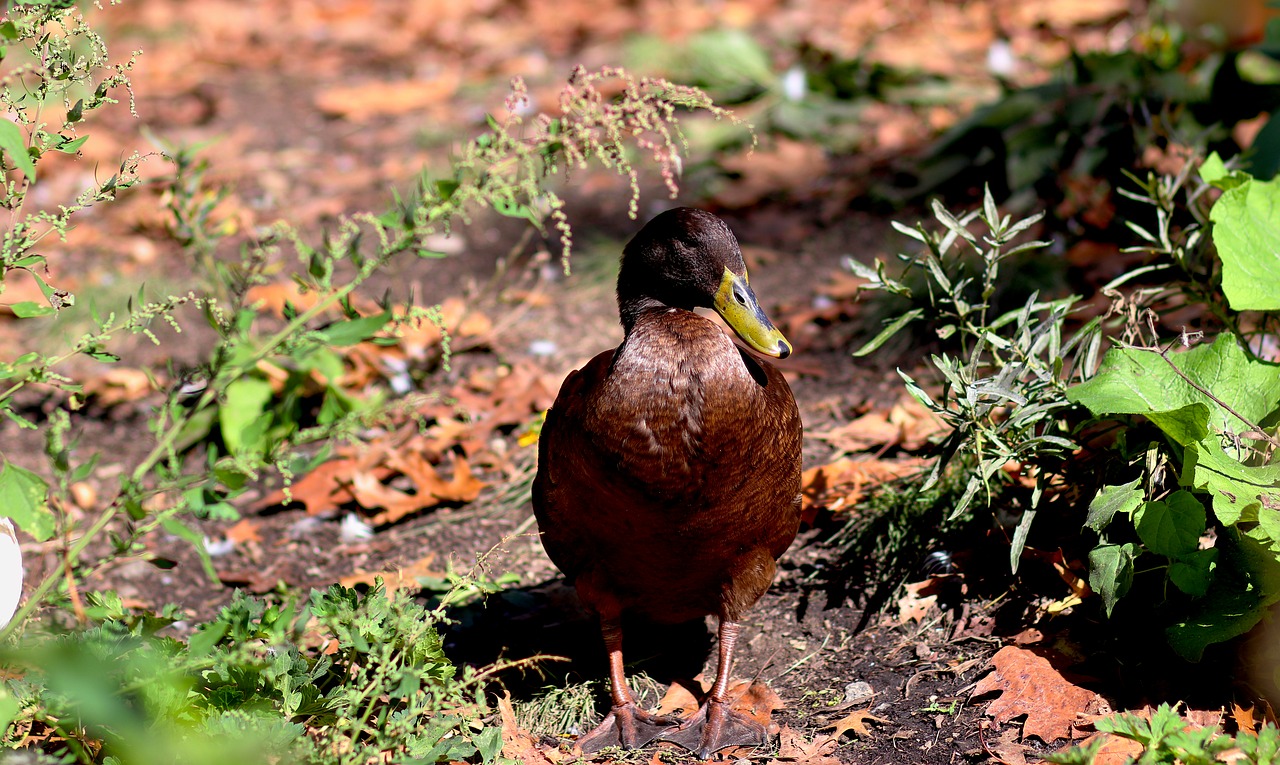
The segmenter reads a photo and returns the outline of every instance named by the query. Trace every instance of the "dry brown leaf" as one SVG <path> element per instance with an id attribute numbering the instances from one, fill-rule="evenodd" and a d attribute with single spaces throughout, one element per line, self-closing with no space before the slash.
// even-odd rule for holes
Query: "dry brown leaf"
<path id="1" fill-rule="evenodd" d="M 565 758 L 558 750 L 540 746 L 532 734 L 520 728 L 515 716 L 509 690 L 497 702 L 500 715 L 503 745 L 502 756 L 527 764 L 548 763 L 558 763 Z"/>
<path id="2" fill-rule="evenodd" d="M 827 173 L 828 161 L 825 151 L 818 143 L 795 141 L 779 137 L 772 146 L 725 158 L 721 163 L 726 170 L 739 176 L 736 180 L 719 190 L 715 196 L 716 201 L 728 208 L 747 207 L 763 199 L 785 194 L 795 198 L 804 198 L 813 193 L 817 181 Z"/>
<path id="3" fill-rule="evenodd" d="M 418 581 L 420 577 L 443 578 L 446 574 L 431 567 L 436 557 L 436 553 L 431 553 L 423 558 L 400 569 L 375 572 L 357 572 L 341 578 L 340 583 L 345 587 L 353 587 L 357 584 L 373 585 L 376 579 L 382 577 L 387 595 L 389 595 L 399 589 L 406 588 L 418 589 L 420 585 Z"/>
<path id="4" fill-rule="evenodd" d="M 388 463 L 411 479 L 417 493 L 409 494 L 380 483 L 367 472 L 354 475 L 351 492 L 365 509 L 383 508 L 384 512 L 373 515 L 370 522 L 376 526 L 394 522 L 411 513 L 446 502 L 468 502 L 477 498 L 485 484 L 474 477 L 465 456 L 451 455 L 454 475 L 446 481 L 420 453 L 408 452 L 391 453 Z"/>
<path id="5" fill-rule="evenodd" d="M 1022 736 L 1035 736 L 1047 743 L 1069 736 L 1078 715 L 1085 712 L 1101 701 L 1097 694 L 1066 681 L 1047 659 L 1029 650 L 1014 646 L 1005 646 L 990 661 L 995 670 L 980 680 L 974 690 L 973 697 L 999 691 L 1002 695 L 991 703 L 986 712 L 998 725 L 1022 714 L 1027 716 Z"/>
<path id="6" fill-rule="evenodd" d="M 811 522 L 819 507 L 834 511 L 851 508 L 861 500 L 866 489 L 873 488 L 887 481 L 914 473 L 926 464 L 926 460 L 915 458 L 899 460 L 857 460 L 845 458 L 831 463 L 806 470 L 802 475 L 802 507 L 805 519 Z"/>
<path id="7" fill-rule="evenodd" d="M 384 467 L 371 467 L 376 461 L 376 455 L 367 455 L 360 458 L 343 457 L 323 463 L 293 484 L 290 490 L 292 501 L 303 504 L 308 515 L 316 515 L 332 511 L 355 500 L 351 490 L 354 476 L 367 471 L 379 481 L 384 480 L 394 475 L 394 471 Z M 286 502 L 285 491 L 281 489 L 267 495 L 252 506 L 255 511 L 278 505 Z"/>
<path id="8" fill-rule="evenodd" d="M 923 581 L 904 585 L 906 593 L 898 602 L 898 616 L 899 622 L 904 624 L 910 621 L 922 622 L 929 613 L 936 608 L 937 600 L 937 582 L 931 578 Z"/>
<path id="9" fill-rule="evenodd" d="M 901 438 L 903 428 L 890 422 L 887 412 L 869 412 L 849 422 L 828 431 L 810 434 L 811 437 L 826 441 L 834 448 L 843 452 L 857 452 L 897 443 Z"/>
<path id="10" fill-rule="evenodd" d="M 154 390 L 151 380 L 147 373 L 139 369 L 114 367 L 107 370 L 100 375 L 84 382 L 83 390 L 86 395 L 94 397 L 102 407 L 111 407 L 122 403 L 139 400 Z"/>
<path id="11" fill-rule="evenodd" d="M 316 105 L 325 115 L 360 121 L 378 116 L 407 114 L 432 106 L 446 103 L 455 93 L 461 81 L 459 73 L 455 71 L 446 71 L 431 79 L 394 82 L 369 82 L 347 87 L 332 87 L 324 89 L 316 98 Z"/>
<path id="12" fill-rule="evenodd" d="M 870 708 L 862 710 L 855 710 L 834 723 L 821 729 L 833 728 L 832 738 L 838 741 L 846 732 L 853 731 L 859 736 L 865 738 L 869 738 L 873 735 L 867 727 L 866 722 L 874 722 L 887 725 L 889 721 L 871 714 Z"/>
<path id="13" fill-rule="evenodd" d="M 1232 708 L 1231 715 L 1237 726 L 1241 732 L 1249 734 L 1256 734 L 1258 727 L 1258 721 L 1254 713 L 1255 707 L 1252 706 L 1246 709 L 1237 704 L 1233 703 Z"/>
<path id="14" fill-rule="evenodd" d="M 264 310 L 279 318 L 283 318 L 286 304 L 290 304 L 300 312 L 309 310 L 319 301 L 320 295 L 314 291 L 303 292 L 296 283 L 289 281 L 255 286 L 247 291 L 245 298 L 247 304 L 261 303 Z"/>
<path id="15" fill-rule="evenodd" d="M 786 763 L 790 765 L 840 765 L 840 761 L 833 754 L 838 746 L 836 739 L 830 736 L 821 735 L 811 741 L 806 739 L 800 732 L 788 726 L 783 726 L 779 733 L 779 747 L 778 758 L 769 761 L 768 765 L 782 765 Z"/>
<path id="16" fill-rule="evenodd" d="M 709 689 L 709 684 L 695 691 L 687 685 L 685 681 L 677 679 L 672 682 L 655 710 L 656 714 L 681 714 L 686 717 L 694 712 L 699 706 L 699 697 Z M 695 678 L 696 682 L 702 683 L 702 674 Z"/>
<path id="17" fill-rule="evenodd" d="M 255 520 L 248 518 L 243 518 L 225 531 L 225 535 L 227 539 L 237 545 L 247 542 L 253 542 L 258 543 L 262 542 L 262 538 L 259 532 L 260 524 Z"/>
<path id="18" fill-rule="evenodd" d="M 777 729 L 771 718 L 774 711 L 785 708 L 785 702 L 771 689 L 763 683 L 746 680 L 732 681 L 726 693 L 731 702 L 731 708 L 749 716 L 768 729 Z M 693 679 L 694 686 L 689 685 L 687 681 L 677 679 L 673 681 L 656 708 L 656 714 L 681 714 L 686 717 L 696 711 L 711 687 L 711 681 L 700 674 Z"/>

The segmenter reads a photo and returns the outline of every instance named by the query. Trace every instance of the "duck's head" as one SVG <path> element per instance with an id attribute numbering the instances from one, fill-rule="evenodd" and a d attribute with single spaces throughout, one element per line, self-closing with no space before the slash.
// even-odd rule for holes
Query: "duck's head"
<path id="1" fill-rule="evenodd" d="M 745 343 L 756 351 L 776 358 L 787 358 L 793 348 L 765 314 L 748 282 L 747 271 L 737 240 L 724 222 L 713 214 L 684 206 L 663 212 L 648 222 L 624 248 L 617 288 L 622 323 L 629 330 L 642 310 L 659 305 L 688 310 L 698 307 L 712 308 L 723 317 Z"/>

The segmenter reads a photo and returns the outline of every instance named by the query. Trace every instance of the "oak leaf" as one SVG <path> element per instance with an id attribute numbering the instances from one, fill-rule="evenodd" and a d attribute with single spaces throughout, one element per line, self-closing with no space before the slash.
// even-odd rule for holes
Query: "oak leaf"
<path id="1" fill-rule="evenodd" d="M 974 697 L 1000 691 L 1000 697 L 993 701 L 986 711 L 999 725 L 1019 715 L 1027 715 L 1022 736 L 1035 736 L 1047 743 L 1070 736 L 1076 717 L 1102 701 L 1097 694 L 1067 681 L 1045 658 L 1032 651 L 1015 646 L 1004 646 L 990 661 L 995 670 L 978 682 L 973 693 Z"/>
<path id="2" fill-rule="evenodd" d="M 828 728 L 833 728 L 832 738 L 837 741 L 847 732 L 852 731 L 864 738 L 869 738 L 873 735 L 865 723 L 870 722 L 886 724 L 890 721 L 871 714 L 870 708 L 851 712 L 843 718 L 830 725 L 824 726 L 824 730 Z"/>

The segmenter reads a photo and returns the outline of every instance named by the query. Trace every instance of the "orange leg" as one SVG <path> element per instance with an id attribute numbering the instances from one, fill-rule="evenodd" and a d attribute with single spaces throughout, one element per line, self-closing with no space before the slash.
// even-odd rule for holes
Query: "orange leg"
<path id="1" fill-rule="evenodd" d="M 649 743 L 667 731 L 680 725 L 681 721 L 678 717 L 655 715 L 644 711 L 637 706 L 626 683 L 622 652 L 622 631 L 619 617 L 607 617 L 601 616 L 601 630 L 609 660 L 609 672 L 613 705 L 609 714 L 594 730 L 578 739 L 577 744 L 583 753 L 592 753 L 610 746 L 620 746 L 626 749 L 639 748 Z"/>
<path id="2" fill-rule="evenodd" d="M 721 618 L 719 628 L 719 662 L 716 680 L 706 701 L 696 713 L 675 730 L 662 736 L 663 740 L 671 741 L 692 751 L 701 760 L 709 759 L 717 750 L 732 746 L 758 746 L 766 743 L 767 735 L 763 726 L 745 714 L 732 710 L 727 695 L 733 654 L 740 631 L 740 624 Z"/>

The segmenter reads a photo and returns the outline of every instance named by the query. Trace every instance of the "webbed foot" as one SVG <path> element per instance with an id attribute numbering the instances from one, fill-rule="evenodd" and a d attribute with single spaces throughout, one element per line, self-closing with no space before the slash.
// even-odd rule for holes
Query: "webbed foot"
<path id="1" fill-rule="evenodd" d="M 683 720 L 675 716 L 657 715 L 642 710 L 633 702 L 614 706 L 602 722 L 593 730 L 579 738 L 576 743 L 583 753 L 593 753 L 610 746 L 619 746 L 625 749 L 634 749 L 642 747 L 679 726 Z"/>
<path id="2" fill-rule="evenodd" d="M 695 714 L 677 728 L 661 734 L 659 738 L 664 741 L 670 741 L 690 750 L 701 760 L 707 760 L 717 751 L 732 746 L 754 747 L 766 744 L 767 734 L 765 727 L 742 712 L 731 709 L 728 701 L 709 698 Z"/>

